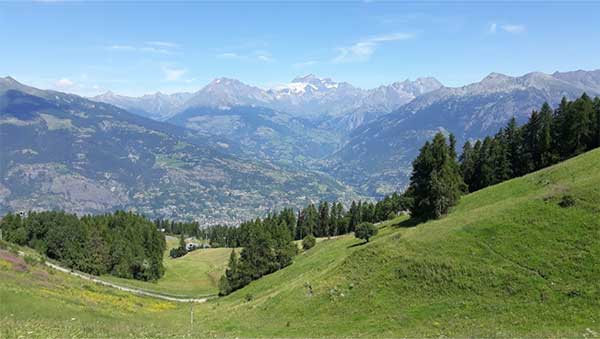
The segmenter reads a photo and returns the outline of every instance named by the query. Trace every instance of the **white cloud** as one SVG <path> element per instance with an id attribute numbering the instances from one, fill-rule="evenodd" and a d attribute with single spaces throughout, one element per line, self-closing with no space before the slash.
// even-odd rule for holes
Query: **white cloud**
<path id="1" fill-rule="evenodd" d="M 491 23 L 488 29 L 488 33 L 493 34 L 497 33 L 499 29 L 504 32 L 514 34 L 522 33 L 526 31 L 526 26 L 522 24 L 503 24 Z"/>
<path id="2" fill-rule="evenodd" d="M 173 42 L 161 41 L 148 41 L 144 43 L 147 45 L 163 48 L 178 48 L 181 46 L 178 44 Z"/>
<path id="3" fill-rule="evenodd" d="M 151 41 L 147 42 L 140 46 L 130 45 L 116 44 L 105 46 L 105 50 L 106 49 L 114 51 L 133 52 L 152 53 L 170 55 L 175 54 L 174 50 L 180 46 L 174 43 L 155 41 Z"/>
<path id="4" fill-rule="evenodd" d="M 69 88 L 75 85 L 75 83 L 71 80 L 67 78 L 61 78 L 55 82 L 55 86 L 59 88 L 64 89 Z"/>
<path id="5" fill-rule="evenodd" d="M 164 75 L 165 80 L 170 81 L 175 81 L 180 80 L 181 77 L 187 73 L 187 69 L 174 67 L 163 65 L 161 68 Z"/>
<path id="6" fill-rule="evenodd" d="M 307 61 L 295 63 L 292 66 L 296 68 L 301 68 L 308 67 L 314 65 L 318 63 L 318 61 L 314 60 L 309 60 Z"/>
<path id="7" fill-rule="evenodd" d="M 274 61 L 274 60 L 271 54 L 267 51 L 262 50 L 258 50 L 253 52 L 254 56 L 254 57 L 260 61 L 265 62 L 270 62 Z"/>
<path id="8" fill-rule="evenodd" d="M 271 62 L 275 60 L 270 52 L 263 50 L 256 50 L 248 54 L 241 54 L 233 52 L 228 52 L 220 53 L 215 56 L 218 58 L 243 60 L 250 61 Z"/>
<path id="9" fill-rule="evenodd" d="M 333 58 L 332 62 L 336 63 L 359 62 L 368 61 L 375 52 L 378 47 L 382 44 L 388 42 L 398 41 L 411 39 L 415 38 L 413 34 L 405 33 L 393 33 L 390 34 L 375 36 L 364 39 L 350 46 L 340 47 L 336 49 L 338 55 Z"/>
<path id="10" fill-rule="evenodd" d="M 221 53 L 217 55 L 217 57 L 222 58 L 234 59 L 241 58 L 241 56 L 236 53 L 231 52 L 227 52 L 225 53 Z"/>
<path id="11" fill-rule="evenodd" d="M 134 51 L 137 49 L 133 46 L 127 45 L 112 45 L 105 47 L 110 50 L 129 51 Z"/>
<path id="12" fill-rule="evenodd" d="M 506 24 L 501 26 L 502 30 L 509 33 L 521 33 L 525 31 L 526 30 L 526 26 L 521 24 Z"/>

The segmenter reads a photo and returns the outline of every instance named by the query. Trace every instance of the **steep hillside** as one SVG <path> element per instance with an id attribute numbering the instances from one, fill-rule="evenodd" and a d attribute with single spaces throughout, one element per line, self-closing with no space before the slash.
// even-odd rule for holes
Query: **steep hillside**
<path id="1" fill-rule="evenodd" d="M 600 249 L 600 150 L 595 150 L 550 168 L 466 195 L 452 213 L 443 219 L 416 225 L 402 217 L 380 226 L 380 233 L 367 244 L 348 236 L 322 241 L 314 248 L 298 256 L 291 266 L 254 282 L 229 296 L 194 306 L 194 322 L 190 322 L 190 307 L 129 296 L 87 284 L 80 285 L 61 274 L 47 274 L 14 259 L 4 252 L 0 261 L 0 297 L 4 305 L 0 309 L 0 328 L 5 337 L 87 337 L 101 333 L 107 336 L 166 337 L 188 334 L 192 337 L 487 337 L 503 338 L 524 337 L 577 337 L 596 338 L 600 336 L 600 288 L 598 284 Z"/>
<path id="2" fill-rule="evenodd" d="M 350 237 L 320 243 L 316 248 L 300 256 L 292 266 L 255 282 L 232 295 L 206 305 L 207 317 L 202 325 L 217 335 L 239 336 L 358 337 L 467 337 L 597 337 L 600 332 L 600 289 L 596 279 L 600 274 L 600 208 L 600 149 L 550 168 L 465 196 L 451 214 L 443 219 L 414 226 L 404 219 L 382 226 L 380 234 L 370 243 L 363 245 Z M 564 203 L 568 195 L 575 200 L 573 207 Z"/>
<path id="3" fill-rule="evenodd" d="M 447 131 L 455 134 L 460 146 L 465 140 L 482 138 L 494 134 L 515 115 L 519 124 L 525 122 L 533 110 L 538 110 L 545 101 L 555 107 L 564 96 L 571 100 L 581 96 L 585 91 L 592 97 L 599 94 L 600 79 L 595 71 L 586 72 L 582 71 L 574 74 L 556 74 L 530 73 L 520 77 L 513 77 L 495 73 L 490 74 L 479 82 L 457 88 L 444 87 L 422 95 L 392 113 L 380 117 L 372 122 L 361 126 L 352 132 L 346 145 L 328 159 L 327 168 L 339 178 L 372 194 L 386 194 L 400 189 L 407 184 L 411 169 L 411 162 L 415 157 L 421 145 L 439 131 Z"/>
<path id="4" fill-rule="evenodd" d="M 156 216 L 179 219 L 195 219 L 203 223 L 231 223 L 261 215 L 271 210 L 291 206 L 301 207 L 311 200 L 349 199 L 354 195 L 351 190 L 327 176 L 308 171 L 293 170 L 283 166 L 237 156 L 233 143 L 223 143 L 219 137 L 201 137 L 183 128 L 140 117 L 111 105 L 94 102 L 77 96 L 57 92 L 32 90 L 22 85 L 15 85 L 11 79 L 0 79 L 0 192 L 0 212 L 36 209 L 61 209 L 78 213 L 103 213 L 116 209 L 134 209 L 150 217 Z"/>

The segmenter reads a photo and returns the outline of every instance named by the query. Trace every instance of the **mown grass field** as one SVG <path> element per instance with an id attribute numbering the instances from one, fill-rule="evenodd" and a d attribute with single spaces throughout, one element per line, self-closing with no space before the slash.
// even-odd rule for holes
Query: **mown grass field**
<path id="1" fill-rule="evenodd" d="M 125 295 L 102 287 L 90 286 L 57 273 L 46 280 L 37 277 L 36 268 L 22 272 L 0 258 L 0 328 L 5 337 L 99 337 L 160 337 L 190 335 L 194 337 L 468 337 L 575 337 L 600 338 L 600 182 L 600 150 L 596 150 L 553 167 L 465 196 L 449 215 L 440 220 L 414 225 L 402 217 L 381 225 L 379 234 L 367 245 L 349 235 L 319 242 L 314 248 L 298 256 L 291 266 L 252 283 L 228 296 L 195 306 L 193 329 L 190 325 L 190 306 Z M 575 202 L 571 207 L 562 203 L 568 195 Z M 86 297 L 90 287 L 95 298 Z"/>
<path id="2" fill-rule="evenodd" d="M 199 249 L 191 252 L 180 258 L 172 259 L 168 254 L 170 249 L 179 246 L 179 239 L 167 236 L 167 249 L 165 253 L 163 262 L 166 270 L 164 276 L 156 282 L 145 282 L 136 280 L 120 278 L 108 275 L 102 277 L 104 280 L 113 282 L 125 286 L 134 287 L 171 296 L 195 298 L 218 294 L 218 282 L 225 270 L 231 253 L 231 249 L 223 248 Z"/>

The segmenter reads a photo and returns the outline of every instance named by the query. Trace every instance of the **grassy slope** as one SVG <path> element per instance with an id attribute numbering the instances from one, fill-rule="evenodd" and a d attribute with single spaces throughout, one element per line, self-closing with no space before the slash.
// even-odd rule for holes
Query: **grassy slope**
<path id="1" fill-rule="evenodd" d="M 594 336 L 600 332 L 600 156 L 600 149 L 548 169 L 465 196 L 451 214 L 444 219 L 408 228 L 405 221 L 396 227 L 388 226 L 369 245 L 350 247 L 358 242 L 349 237 L 329 243 L 324 242 L 298 259 L 291 267 L 262 279 L 228 297 L 207 304 L 202 327 L 215 334 L 254 336 L 440 336 Z M 558 202 L 566 193 L 574 196 L 578 202 L 573 208 L 560 208 Z M 313 295 L 309 297 L 306 282 L 312 286 Z M 249 293 L 255 298 L 250 302 L 244 300 Z"/>
<path id="2" fill-rule="evenodd" d="M 32 265 L 25 263 L 23 259 L 5 250 L 0 250 L 0 338 L 23 338 L 116 337 L 156 337 L 183 336 L 189 329 L 189 305 L 167 302 L 153 298 L 141 297 L 91 283 L 48 268 L 40 264 Z"/>
<path id="3" fill-rule="evenodd" d="M 213 295 L 218 293 L 218 281 L 224 272 L 228 262 L 231 250 L 227 248 L 201 249 L 193 251 L 182 257 L 173 259 L 168 254 L 170 249 L 178 246 L 179 239 L 168 236 L 167 241 L 167 249 L 164 256 L 165 275 L 156 282 L 146 282 L 128 279 L 123 279 L 108 275 L 104 276 L 103 279 L 127 286 L 135 287 L 154 292 L 172 296 L 187 297 L 200 297 L 208 295 Z"/>
<path id="4" fill-rule="evenodd" d="M 410 228 L 402 218 L 383 225 L 379 235 L 366 245 L 349 236 L 321 242 L 314 248 L 297 257 L 294 265 L 259 280 L 227 297 L 195 306 L 194 336 L 345 337 L 453 336 L 504 337 L 576 336 L 599 337 L 600 326 L 600 149 L 545 170 L 465 196 L 449 217 Z M 47 280 L 34 278 L 42 273 L 16 271 L 0 259 L 0 328 L 5 337 L 14 337 L 20 334 L 30 337 L 109 336 L 178 336 L 189 332 L 189 305 L 178 305 L 123 294 L 56 273 Z M 576 206 L 568 208 L 559 207 L 558 202 L 566 193 L 576 198 Z M 86 296 L 91 288 L 93 297 Z"/>

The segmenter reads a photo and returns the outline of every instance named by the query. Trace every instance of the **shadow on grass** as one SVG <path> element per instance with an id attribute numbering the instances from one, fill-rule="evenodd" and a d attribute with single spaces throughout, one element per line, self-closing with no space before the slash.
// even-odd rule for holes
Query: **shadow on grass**
<path id="1" fill-rule="evenodd" d="M 404 228 L 409 228 L 417 226 L 419 224 L 424 222 L 423 220 L 416 218 L 410 218 L 395 224 L 391 225 L 391 227 Z"/>
<path id="2" fill-rule="evenodd" d="M 350 245 L 346 248 L 351 248 L 355 247 L 362 246 L 368 243 L 369 242 L 365 241 L 363 242 L 356 243 L 352 245 Z"/>

